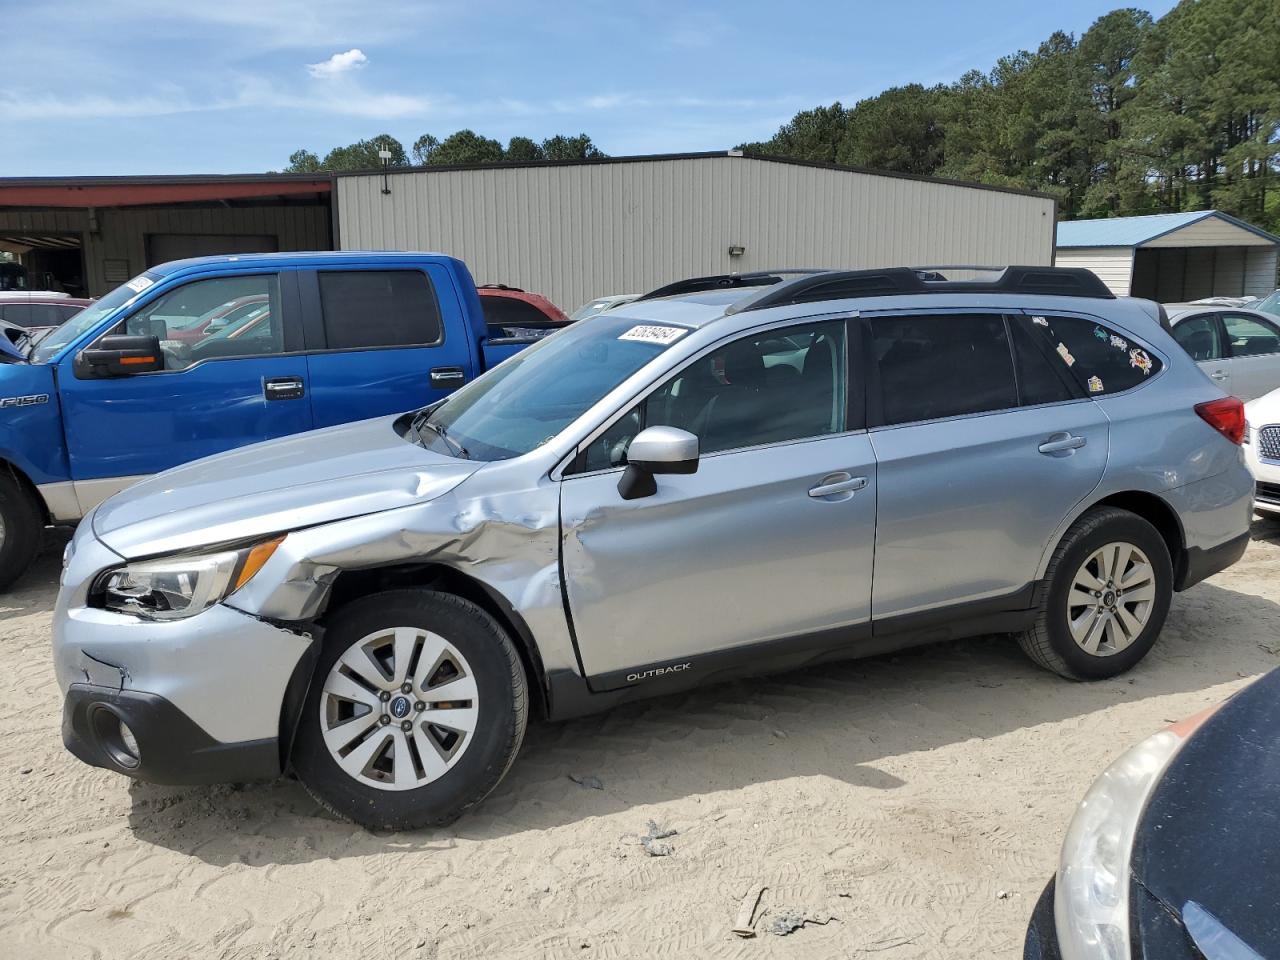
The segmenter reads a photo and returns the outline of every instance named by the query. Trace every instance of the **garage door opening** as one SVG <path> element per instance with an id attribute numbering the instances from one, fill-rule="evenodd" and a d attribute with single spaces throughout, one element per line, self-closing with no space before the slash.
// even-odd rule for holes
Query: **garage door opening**
<path id="1" fill-rule="evenodd" d="M 76 234 L 24 234 L 9 233 L 0 235 L 0 251 L 9 253 L 20 267 L 26 289 L 59 291 L 75 296 L 87 296 L 86 276 L 81 238 Z"/>
<path id="2" fill-rule="evenodd" d="M 1272 247 L 1217 246 L 1201 247 L 1140 248 L 1135 250 L 1131 295 L 1163 302 L 1187 302 L 1210 297 L 1241 297 L 1262 295 L 1274 288 L 1276 254 Z"/>
<path id="3" fill-rule="evenodd" d="M 278 236 L 272 235 L 197 234 L 150 234 L 146 237 L 147 267 L 175 260 L 214 255 L 278 252 L 279 248 Z"/>

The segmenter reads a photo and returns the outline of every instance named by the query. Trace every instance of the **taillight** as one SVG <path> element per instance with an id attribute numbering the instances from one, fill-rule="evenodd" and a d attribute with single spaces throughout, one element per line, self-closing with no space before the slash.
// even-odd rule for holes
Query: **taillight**
<path id="1" fill-rule="evenodd" d="M 1197 404 L 1194 409 L 1196 413 L 1206 422 L 1233 443 L 1238 445 L 1242 443 L 1246 424 L 1244 403 L 1239 399 L 1233 396 Z"/>

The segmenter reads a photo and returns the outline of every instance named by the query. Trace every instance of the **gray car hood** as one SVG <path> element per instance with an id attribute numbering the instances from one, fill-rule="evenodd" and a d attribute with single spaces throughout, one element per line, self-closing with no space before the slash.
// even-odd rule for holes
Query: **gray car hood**
<path id="1" fill-rule="evenodd" d="M 261 536 L 424 502 L 448 492 L 484 464 L 432 453 L 398 435 L 393 416 L 321 430 L 257 444 L 186 464 L 138 483 L 104 502 L 92 514 L 93 533 L 110 549 L 129 559 Z"/>

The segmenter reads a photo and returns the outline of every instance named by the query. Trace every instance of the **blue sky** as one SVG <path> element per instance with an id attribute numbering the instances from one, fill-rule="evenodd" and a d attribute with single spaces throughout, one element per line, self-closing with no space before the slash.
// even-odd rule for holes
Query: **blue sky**
<path id="1" fill-rule="evenodd" d="M 798 110 L 839 99 L 848 104 L 894 84 L 948 82 L 970 68 L 989 69 L 1000 55 L 1036 45 L 1056 28 L 1078 33 L 1119 3 L 1096 0 L 919 0 L 909 3 L 828 0 L 814 3 L 544 2 L 353 0 L 0 0 L 0 132 L 0 176 L 252 172 L 281 168 L 299 146 L 323 154 L 329 147 L 388 131 L 408 146 L 424 131 L 442 137 L 464 126 L 497 138 L 585 132 L 613 155 L 719 149 L 768 136 Z M 1173 5 L 1164 0 L 1141 5 L 1158 17 Z"/>

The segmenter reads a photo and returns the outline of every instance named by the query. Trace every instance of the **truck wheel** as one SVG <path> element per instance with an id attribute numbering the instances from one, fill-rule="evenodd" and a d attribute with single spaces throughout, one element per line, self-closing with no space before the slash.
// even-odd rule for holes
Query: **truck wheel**
<path id="1" fill-rule="evenodd" d="M 1053 554 L 1046 576 L 1050 585 L 1034 625 L 1018 637 L 1024 652 L 1039 665 L 1071 680 L 1099 680 L 1119 675 L 1136 665 L 1154 645 L 1168 613 L 1172 591 L 1172 565 L 1165 541 L 1150 523 L 1129 511 L 1106 507 L 1088 511 L 1071 526 Z"/>
<path id="2" fill-rule="evenodd" d="M 31 495 L 9 471 L 0 467 L 0 589 L 6 588 L 28 569 L 38 550 L 43 528 L 42 515 Z"/>
<path id="3" fill-rule="evenodd" d="M 327 623 L 324 643 L 296 735 L 293 760 L 299 778 L 321 805 L 370 829 L 415 829 L 448 824 L 493 791 L 512 763 L 523 739 L 529 699 L 521 660 L 505 631 L 480 607 L 455 595 L 424 589 L 391 590 L 363 598 L 340 609 Z"/>

